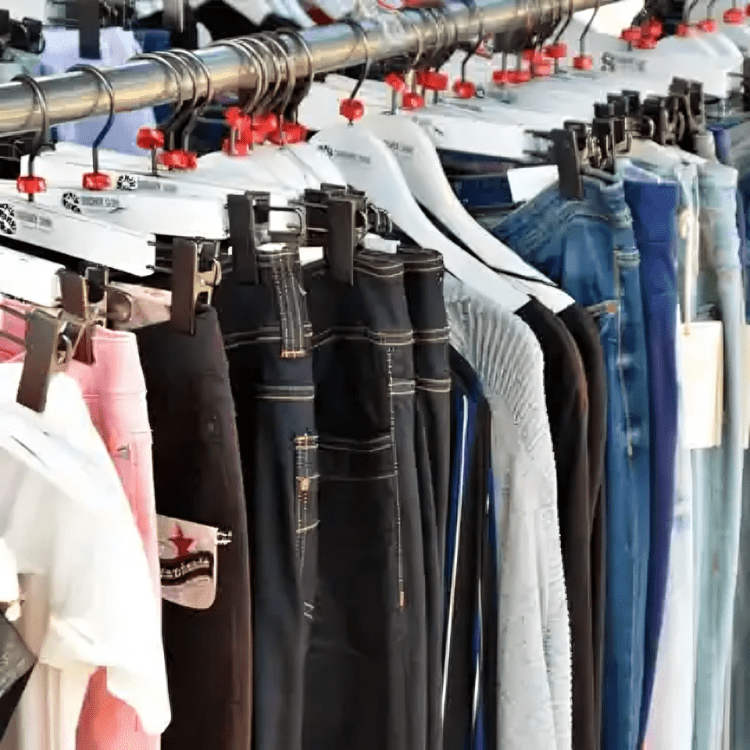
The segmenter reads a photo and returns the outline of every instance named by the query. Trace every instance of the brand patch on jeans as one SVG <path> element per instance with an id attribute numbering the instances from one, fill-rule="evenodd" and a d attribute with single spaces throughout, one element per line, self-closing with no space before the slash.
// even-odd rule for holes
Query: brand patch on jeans
<path id="1" fill-rule="evenodd" d="M 162 598 L 175 604 L 189 608 L 202 610 L 211 607 L 216 597 L 217 581 L 217 549 L 219 542 L 219 532 L 217 528 L 159 515 L 157 518 Z"/>

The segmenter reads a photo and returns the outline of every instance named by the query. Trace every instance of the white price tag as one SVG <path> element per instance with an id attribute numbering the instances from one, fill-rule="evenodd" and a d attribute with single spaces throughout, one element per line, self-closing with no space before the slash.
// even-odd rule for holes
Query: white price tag
<path id="1" fill-rule="evenodd" d="M 680 350 L 682 370 L 682 386 L 684 393 L 685 413 L 684 426 L 686 447 L 693 449 L 703 449 L 721 445 L 723 408 L 723 327 L 720 321 L 694 321 L 687 325 L 680 326 Z"/>

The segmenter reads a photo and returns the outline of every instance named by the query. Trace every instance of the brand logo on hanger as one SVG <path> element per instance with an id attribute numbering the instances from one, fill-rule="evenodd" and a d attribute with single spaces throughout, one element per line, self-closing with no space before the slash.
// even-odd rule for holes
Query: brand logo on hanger
<path id="1" fill-rule="evenodd" d="M 118 190 L 127 191 L 147 190 L 176 193 L 178 189 L 176 185 L 167 181 L 160 181 L 153 179 L 145 179 L 139 175 L 125 174 L 118 177 L 116 186 Z"/>
<path id="2" fill-rule="evenodd" d="M 16 208 L 15 213 L 17 221 L 29 228 L 44 231 L 51 231 L 53 227 L 53 221 L 48 217 L 26 209 Z"/>
<path id="3" fill-rule="evenodd" d="M 122 207 L 118 198 L 109 196 L 97 195 L 93 196 L 89 195 L 82 195 L 72 192 L 66 192 L 62 198 L 62 203 L 64 207 L 74 213 L 81 214 L 83 208 L 96 208 L 111 211 L 120 210 Z"/>
<path id="4" fill-rule="evenodd" d="M 10 236 L 17 233 L 17 225 L 14 207 L 8 203 L 0 204 L 0 232 Z"/>
<path id="5" fill-rule="evenodd" d="M 391 150 L 395 152 L 398 157 L 411 158 L 414 152 L 414 147 L 407 144 L 400 143 L 396 141 L 386 140 L 382 140 Z"/>
<path id="6" fill-rule="evenodd" d="M 322 144 L 317 147 L 330 158 L 343 160 L 369 166 L 371 163 L 371 157 L 353 152 L 335 149 L 330 146 L 325 144 Z"/>
<path id="7" fill-rule="evenodd" d="M 640 73 L 644 73 L 647 69 L 647 61 L 641 58 L 637 58 L 633 56 L 617 54 L 609 52 L 605 52 L 602 56 L 602 70 L 606 72 L 613 72 L 617 70 L 624 69 Z"/>
<path id="8" fill-rule="evenodd" d="M 138 177 L 133 175 L 122 175 L 118 177 L 116 186 L 118 190 L 131 191 L 137 190 L 138 186 Z"/>

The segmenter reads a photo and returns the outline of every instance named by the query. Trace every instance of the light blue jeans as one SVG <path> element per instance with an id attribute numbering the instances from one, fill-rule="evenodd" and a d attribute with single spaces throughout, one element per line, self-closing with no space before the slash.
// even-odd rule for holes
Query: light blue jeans
<path id="1" fill-rule="evenodd" d="M 703 451 L 694 451 L 692 457 L 695 500 L 694 549 L 697 579 L 697 606 L 695 712 L 693 750 L 719 750 L 722 740 L 727 683 L 726 676 L 732 649 L 732 633 L 739 555 L 744 440 L 742 433 L 743 390 L 745 386 L 742 357 L 742 327 L 744 320 L 744 305 L 736 214 L 737 170 L 717 163 L 707 163 L 698 167 L 700 237 L 701 253 L 694 308 L 700 317 L 718 316 L 722 320 L 724 336 L 724 427 L 721 447 Z M 739 750 L 746 746 L 732 743 Z M 742 682 L 748 684 L 746 671 Z"/>

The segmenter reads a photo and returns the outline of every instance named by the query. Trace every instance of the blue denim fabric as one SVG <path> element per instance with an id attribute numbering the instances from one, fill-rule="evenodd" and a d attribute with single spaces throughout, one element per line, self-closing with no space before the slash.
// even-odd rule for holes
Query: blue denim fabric
<path id="1" fill-rule="evenodd" d="M 603 750 L 634 750 L 638 741 L 644 668 L 644 639 L 650 527 L 650 483 L 648 362 L 644 326 L 638 250 L 635 245 L 631 215 L 625 201 L 622 181 L 609 185 L 585 177 L 583 201 L 566 201 L 554 185 L 496 225 L 494 234 L 568 292 L 580 304 L 588 307 L 598 318 L 608 380 L 607 501 L 607 601 L 606 605 L 602 735 Z"/>
<path id="2" fill-rule="evenodd" d="M 471 705 L 462 706 L 467 719 L 462 746 L 468 750 L 485 750 L 490 739 L 487 730 L 486 714 L 488 697 L 483 677 L 488 674 L 486 644 L 497 641 L 496 618 L 487 617 L 487 612 L 497 612 L 497 569 L 482 572 L 482 553 L 489 550 L 488 559 L 493 565 L 497 558 L 497 524 L 499 520 L 492 503 L 484 504 L 485 498 L 477 496 L 476 464 L 472 459 L 479 450 L 489 450 L 489 445 L 477 446 L 478 422 L 480 418 L 480 402 L 485 402 L 482 386 L 478 376 L 468 363 L 451 351 L 452 383 L 452 420 L 454 424 L 454 450 L 452 458 L 451 481 L 446 533 L 446 546 L 444 576 L 445 592 L 445 616 L 444 633 L 449 634 L 450 620 L 453 616 L 451 594 L 455 586 L 456 607 L 472 606 L 474 610 L 471 614 L 472 639 L 468 654 L 462 644 L 452 643 L 450 659 L 465 658 L 471 685 L 478 690 L 473 714 Z M 479 581 L 468 581 L 461 575 L 454 581 L 454 568 L 464 544 L 477 552 L 476 568 Z M 482 541 L 475 547 L 467 536 L 466 517 L 471 512 L 470 503 L 476 503 L 478 507 L 473 510 L 481 516 Z M 479 484 L 487 488 L 491 498 L 493 493 L 491 471 L 488 461 L 486 478 Z M 476 590 L 477 583 L 480 587 L 480 595 L 475 599 L 466 589 Z M 488 411 L 482 411 L 484 418 L 488 418 Z"/>
<path id="3" fill-rule="evenodd" d="M 747 242 L 750 233 L 750 124 L 746 120 L 731 118 L 711 126 L 715 141 L 717 155 L 721 163 L 736 168 L 738 172 L 737 209 L 737 223 L 740 239 L 740 254 L 745 294 L 745 306 L 746 314 L 750 314 L 750 249 Z"/>
<path id="4" fill-rule="evenodd" d="M 676 182 L 635 181 L 628 178 L 625 182 L 625 197 L 632 214 L 636 243 L 641 257 L 640 274 L 649 367 L 651 472 L 651 525 L 645 635 L 645 659 L 639 742 L 639 748 L 645 736 L 655 676 L 658 646 L 665 606 L 671 536 L 674 514 L 675 486 L 675 458 L 677 434 L 677 374 L 676 351 L 677 269 L 678 236 L 676 211 L 679 199 L 679 189 Z"/>
<path id="5" fill-rule="evenodd" d="M 742 431 L 743 391 L 747 386 L 743 378 L 742 329 L 744 310 L 736 217 L 737 171 L 721 164 L 708 163 L 699 166 L 700 229 L 702 265 L 697 280 L 694 310 L 714 307 L 724 325 L 724 426 L 721 446 L 710 451 L 693 451 L 694 490 L 696 494 L 696 556 L 698 575 L 698 617 L 696 659 L 694 750 L 718 750 L 721 746 L 727 685 L 726 677 L 731 654 L 735 595 L 739 560 L 744 438 Z M 733 712 L 736 731 L 744 728 L 748 705 L 737 705 L 737 698 L 747 696 L 749 675 L 746 668 L 733 674 Z M 738 622 L 738 638 L 740 642 L 747 637 L 746 616 Z M 742 587 L 750 582 L 744 565 Z M 731 746 L 739 748 L 747 746 L 733 741 Z"/>

